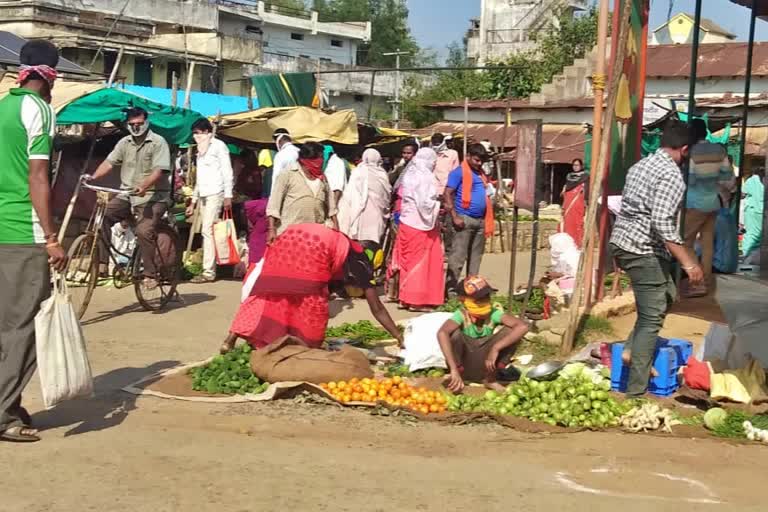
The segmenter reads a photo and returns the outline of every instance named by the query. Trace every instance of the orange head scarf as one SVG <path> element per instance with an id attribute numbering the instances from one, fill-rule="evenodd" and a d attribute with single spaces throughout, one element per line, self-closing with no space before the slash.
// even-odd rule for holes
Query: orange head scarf
<path id="1" fill-rule="evenodd" d="M 462 208 L 467 209 L 470 207 L 472 194 L 473 176 L 474 172 L 466 159 L 462 163 Z M 488 180 L 484 174 L 481 172 L 477 173 L 484 185 L 484 194 L 486 203 L 485 222 L 485 237 L 492 237 L 495 227 L 493 207 L 491 200 L 486 191 Z"/>

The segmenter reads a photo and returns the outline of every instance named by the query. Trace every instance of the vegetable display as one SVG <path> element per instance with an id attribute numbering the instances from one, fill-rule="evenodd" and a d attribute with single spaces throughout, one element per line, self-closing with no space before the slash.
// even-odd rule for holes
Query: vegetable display
<path id="1" fill-rule="evenodd" d="M 710 430 L 715 430 L 721 427 L 725 421 L 728 415 L 724 409 L 717 407 L 707 410 L 703 417 L 703 421 L 706 427 Z"/>
<path id="2" fill-rule="evenodd" d="M 739 411 L 732 411 L 727 413 L 726 417 L 713 428 L 711 429 L 714 434 L 719 437 L 734 438 L 744 439 L 747 435 L 745 428 L 745 423 L 749 423 L 752 429 L 764 430 L 768 429 L 768 415 L 749 415 Z"/>
<path id="3" fill-rule="evenodd" d="M 675 418 L 672 412 L 668 409 L 664 409 L 653 403 L 647 402 L 634 407 L 621 417 L 620 422 L 623 427 L 632 432 L 646 432 L 650 430 L 662 430 L 671 434 L 671 426 L 682 424 Z"/>
<path id="4" fill-rule="evenodd" d="M 252 350 L 248 344 L 244 344 L 223 355 L 216 356 L 208 364 L 191 369 L 189 373 L 192 378 L 194 390 L 213 394 L 246 394 L 251 393 L 256 394 L 263 393 L 269 387 L 268 383 L 260 381 L 253 373 L 250 366 L 250 354 Z"/>
<path id="5" fill-rule="evenodd" d="M 379 341 L 392 338 L 391 334 L 382 328 L 374 325 L 369 320 L 364 320 L 354 323 L 345 323 L 337 327 L 329 327 L 326 331 L 325 338 L 346 338 L 354 340 L 358 340 L 364 342 Z"/>
<path id="6" fill-rule="evenodd" d="M 418 389 L 403 381 L 402 377 L 396 376 L 392 378 L 380 379 L 373 379 L 365 378 L 361 380 L 354 378 L 348 382 L 344 381 L 323 383 L 319 386 L 326 391 L 338 401 L 344 403 L 354 402 L 375 403 L 380 401 L 395 407 L 400 407 L 425 414 L 445 412 L 447 399 L 441 392 L 428 390 L 422 387 Z"/>
<path id="7" fill-rule="evenodd" d="M 620 416 L 625 412 L 623 406 L 619 404 L 609 395 L 610 383 L 597 373 L 582 369 L 578 368 L 551 382 L 540 382 L 523 377 L 515 384 L 509 386 L 504 393 L 488 390 L 482 398 L 459 395 L 449 397 L 448 410 L 460 412 L 479 412 L 524 417 L 536 422 L 543 422 L 553 426 L 600 428 L 618 425 Z"/>
<path id="8" fill-rule="evenodd" d="M 441 378 L 445 376 L 447 370 L 440 368 L 428 368 L 414 371 L 410 371 L 409 366 L 404 364 L 395 364 L 387 366 L 385 375 L 388 377 L 400 376 L 398 377 L 420 377 Z"/>

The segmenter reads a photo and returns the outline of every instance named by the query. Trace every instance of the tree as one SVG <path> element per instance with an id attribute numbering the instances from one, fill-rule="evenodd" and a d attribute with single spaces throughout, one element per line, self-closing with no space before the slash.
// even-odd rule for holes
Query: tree
<path id="1" fill-rule="evenodd" d="M 414 86 L 403 104 L 406 117 L 418 127 L 440 119 L 438 113 L 427 108 L 430 103 L 462 100 L 466 97 L 474 99 L 525 98 L 538 91 L 566 66 L 572 64 L 575 59 L 582 57 L 595 46 L 597 37 L 597 11 L 593 9 L 585 15 L 578 17 L 562 16 L 558 27 L 537 34 L 535 49 L 513 55 L 495 62 L 488 62 L 488 66 L 499 65 L 506 69 L 482 71 L 447 72 L 441 73 L 435 83 L 427 87 Z M 467 62 L 463 49 L 456 42 L 449 47 L 448 64 L 454 68 Z"/>

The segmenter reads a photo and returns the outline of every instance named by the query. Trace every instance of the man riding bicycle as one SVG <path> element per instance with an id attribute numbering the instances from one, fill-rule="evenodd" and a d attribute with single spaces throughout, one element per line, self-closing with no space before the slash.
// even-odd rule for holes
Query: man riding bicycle
<path id="1" fill-rule="evenodd" d="M 155 250 L 157 239 L 157 227 L 171 204 L 171 160 L 168 144 L 163 138 L 149 129 L 148 113 L 144 109 L 135 107 L 127 111 L 127 127 L 130 134 L 119 141 L 107 158 L 97 169 L 89 180 L 97 180 L 108 175 L 116 165 L 121 167 L 121 189 L 131 192 L 130 196 L 116 196 L 109 201 L 106 211 L 104 227 L 108 232 L 115 223 L 128 219 L 134 214 L 137 218 L 135 232 L 144 265 L 144 285 L 148 290 L 157 287 L 155 261 Z"/>

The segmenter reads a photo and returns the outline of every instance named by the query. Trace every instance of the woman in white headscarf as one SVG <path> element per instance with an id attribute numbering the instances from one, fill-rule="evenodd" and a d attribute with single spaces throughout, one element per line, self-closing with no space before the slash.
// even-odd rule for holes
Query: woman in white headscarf
<path id="1" fill-rule="evenodd" d="M 440 206 L 438 191 L 439 185 L 434 174 L 437 158 L 435 151 L 429 148 L 422 148 L 408 164 L 395 187 L 401 191 L 402 203 L 399 229 L 393 255 L 393 266 L 399 273 L 399 299 L 402 306 L 412 310 L 420 311 L 443 304 L 444 299 L 444 251 L 442 245 L 438 220 Z"/>
<path id="2" fill-rule="evenodd" d="M 360 242 L 373 242 L 377 244 L 381 243 L 389 213 L 392 189 L 387 173 L 382 166 L 382 157 L 376 149 L 367 149 L 362 156 L 362 162 L 354 169 L 342 195 L 339 207 L 338 220 L 340 230 L 350 238 Z"/>

